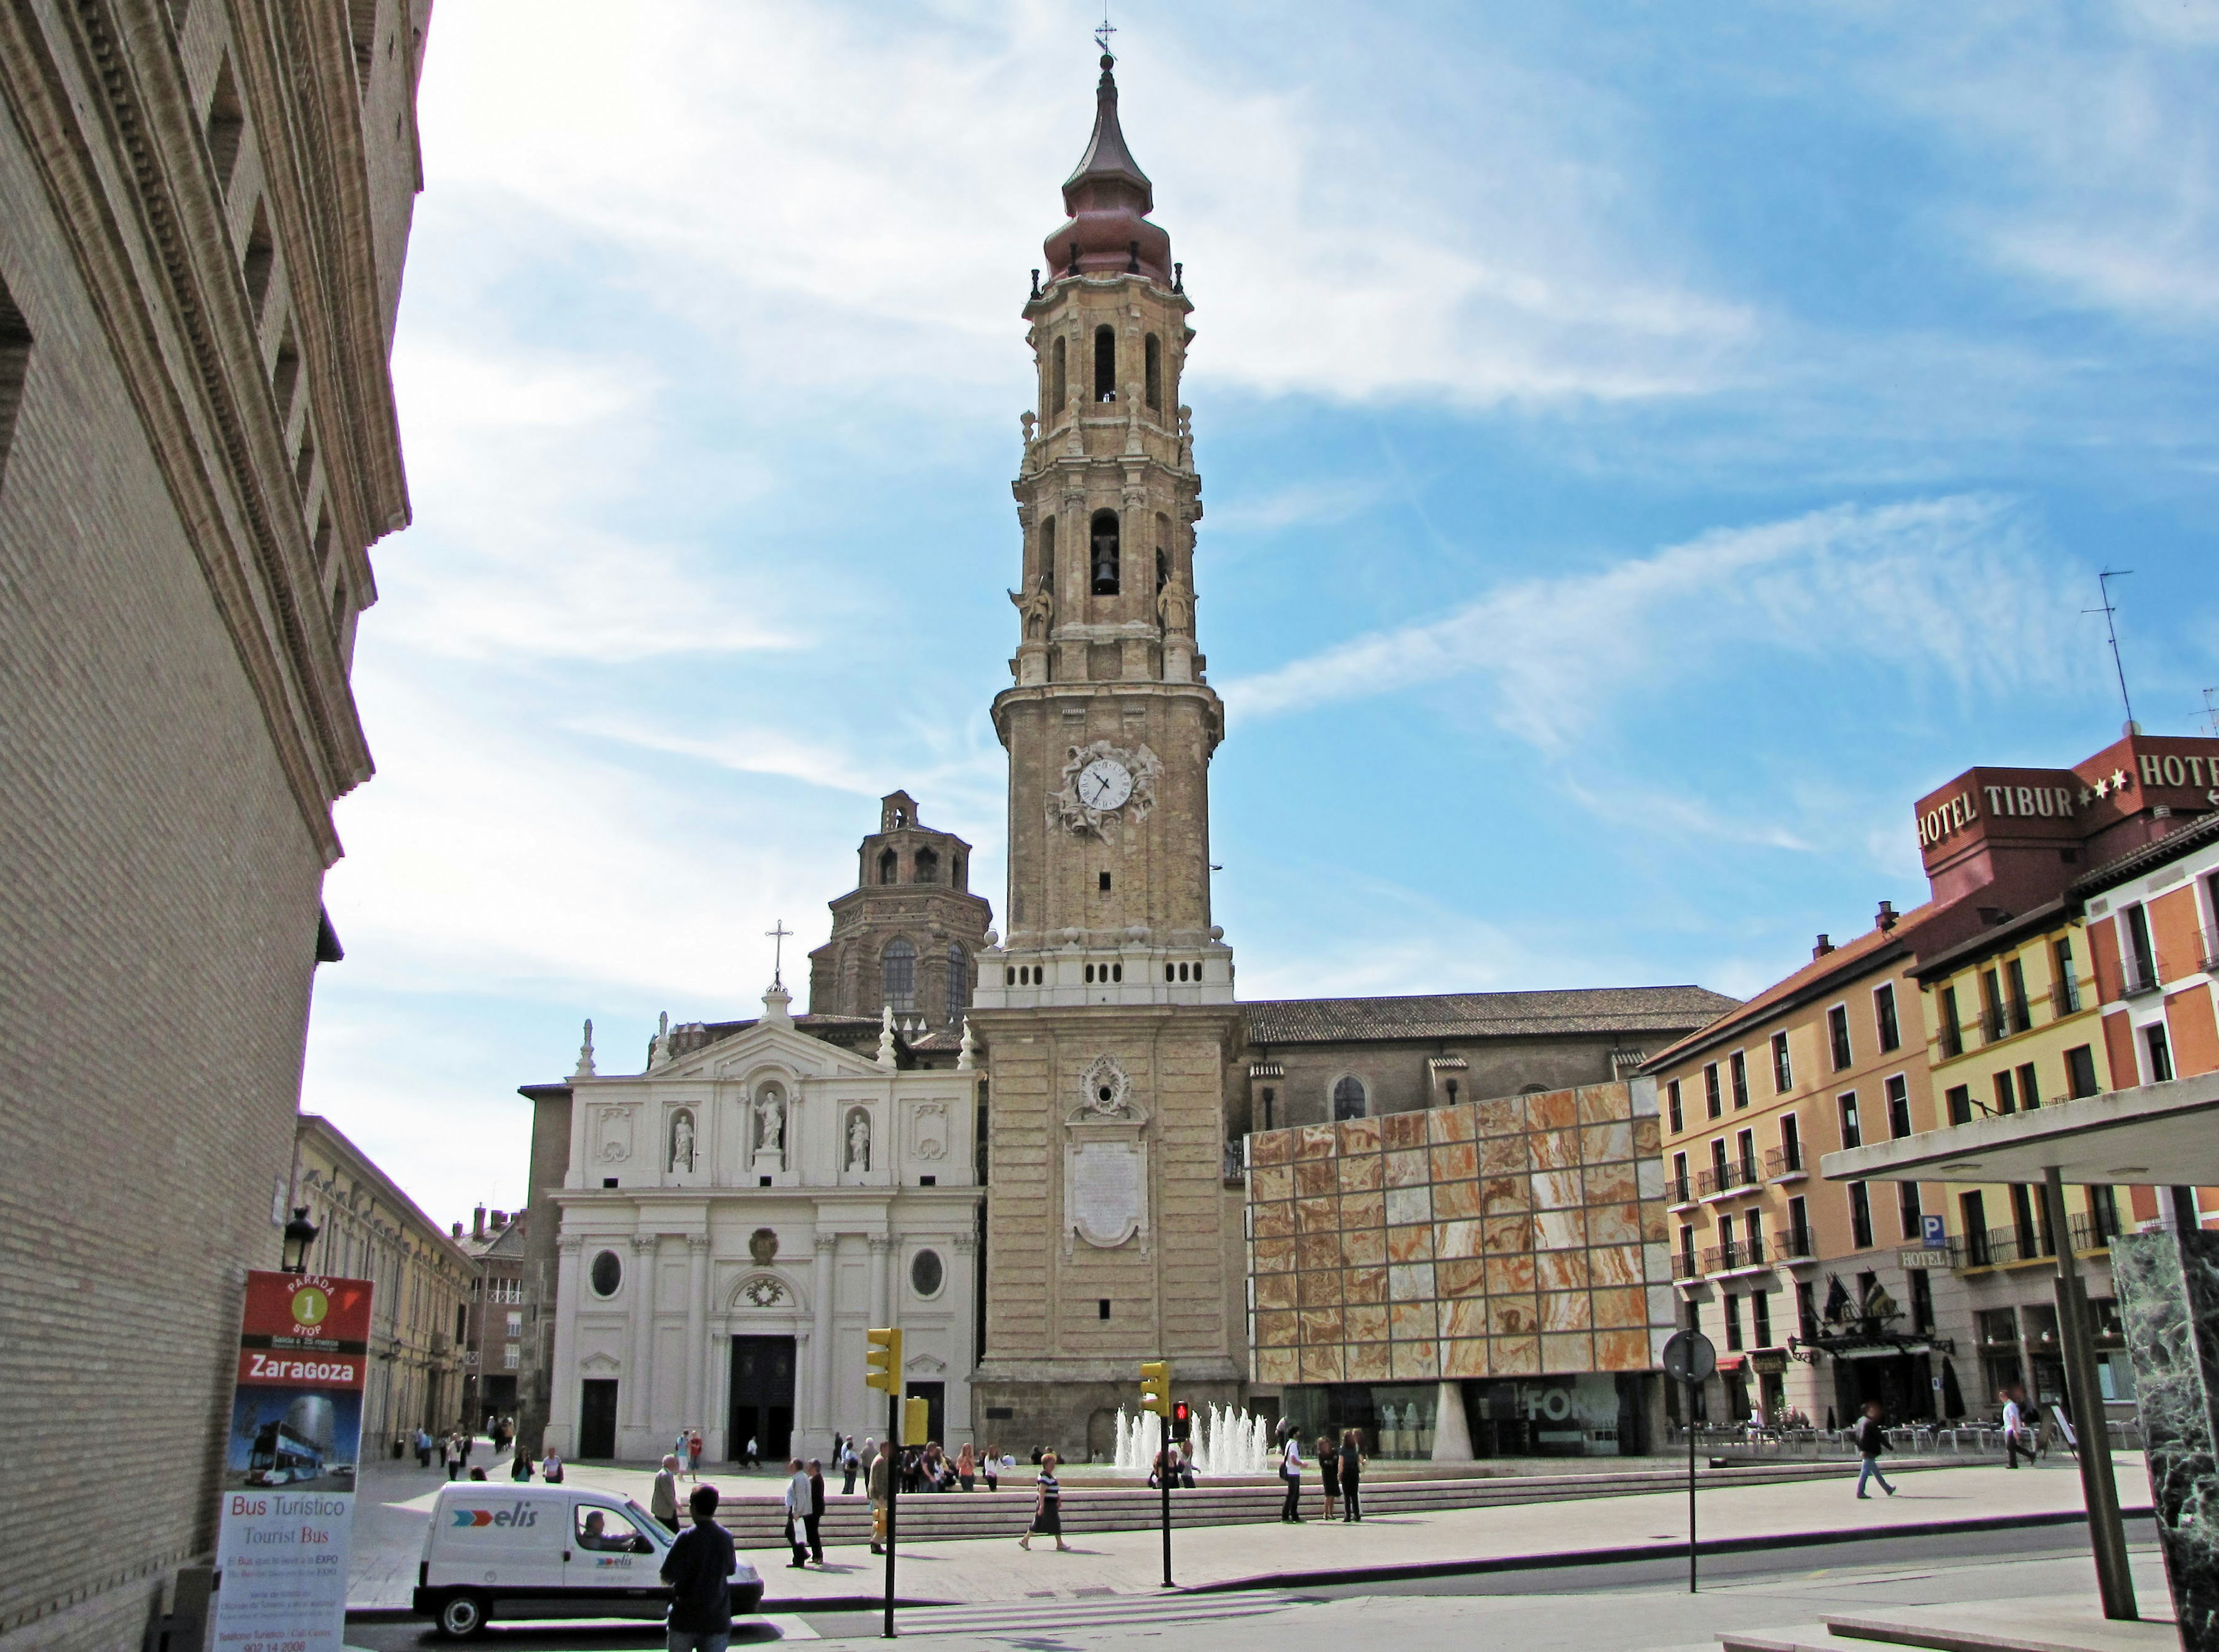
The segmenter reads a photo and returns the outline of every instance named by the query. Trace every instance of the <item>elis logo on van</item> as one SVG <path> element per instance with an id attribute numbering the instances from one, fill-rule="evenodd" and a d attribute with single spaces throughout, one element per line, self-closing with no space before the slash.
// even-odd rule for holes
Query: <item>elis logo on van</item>
<path id="1" fill-rule="evenodd" d="M 506 1527 L 529 1527 L 536 1525 L 537 1509 L 520 1502 L 512 1508 L 500 1511 L 460 1508 L 455 1510 L 451 1529 L 458 1528 Z"/>

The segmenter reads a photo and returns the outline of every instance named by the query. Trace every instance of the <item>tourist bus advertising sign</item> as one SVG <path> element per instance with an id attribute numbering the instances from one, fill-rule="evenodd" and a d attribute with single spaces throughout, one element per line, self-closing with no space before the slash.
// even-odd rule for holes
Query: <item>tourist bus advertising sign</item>
<path id="1" fill-rule="evenodd" d="M 371 1281 L 258 1270 L 248 1274 L 234 1399 L 224 1461 L 213 1647 L 221 1652 L 340 1652 L 343 1642 L 351 1517 L 356 1487 L 370 1322 Z"/>

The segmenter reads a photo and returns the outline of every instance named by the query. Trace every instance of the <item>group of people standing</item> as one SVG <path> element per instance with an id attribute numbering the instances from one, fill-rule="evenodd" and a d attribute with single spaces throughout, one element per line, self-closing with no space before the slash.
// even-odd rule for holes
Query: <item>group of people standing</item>
<path id="1" fill-rule="evenodd" d="M 1361 1521 L 1360 1486 L 1366 1463 L 1358 1429 L 1344 1430 L 1337 1445 L 1330 1434 L 1321 1434 L 1315 1444 L 1323 1501 L 1321 1518 L 1334 1519 L 1337 1504 L 1343 1519 Z M 1290 1425 L 1282 1431 L 1278 1473 L 1285 1485 L 1285 1499 L 1280 1518 L 1283 1523 L 1301 1523 L 1300 1505 L 1304 1475 L 1300 1431 Z"/>

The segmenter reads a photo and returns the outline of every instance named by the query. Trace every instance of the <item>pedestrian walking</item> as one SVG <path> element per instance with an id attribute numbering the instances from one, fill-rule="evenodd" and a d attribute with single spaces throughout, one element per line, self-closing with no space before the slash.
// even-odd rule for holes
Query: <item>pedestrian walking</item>
<path id="1" fill-rule="evenodd" d="M 2014 1469 L 2018 1466 L 2017 1458 L 2023 1453 L 2031 1463 L 2036 1460 L 2036 1442 L 2029 1422 L 2023 1389 L 2019 1384 L 2012 1383 L 2002 1389 L 1998 1396 L 2003 1401 L 2003 1426 L 2006 1442 L 2007 1468 Z"/>
<path id="2" fill-rule="evenodd" d="M 690 1476 L 698 1482 L 700 1463 L 704 1450 L 704 1441 L 699 1429 L 690 1430 L 686 1438 L 686 1449 Z"/>
<path id="3" fill-rule="evenodd" d="M 674 1437 L 672 1452 L 679 1460 L 682 1475 L 687 1456 L 687 1434 L 682 1427 Z"/>
<path id="4" fill-rule="evenodd" d="M 1340 1446 L 1339 1475 L 1346 1520 L 1352 1522 L 1360 1520 L 1359 1484 L 1364 1459 L 1362 1454 L 1359 1431 L 1352 1428 L 1345 1431 Z"/>
<path id="5" fill-rule="evenodd" d="M 1283 1523 L 1300 1523 L 1299 1506 L 1303 1467 L 1300 1454 L 1299 1432 L 1290 1428 L 1283 1438 L 1279 1472 L 1285 1487 L 1285 1497 L 1280 1518 Z"/>
<path id="6" fill-rule="evenodd" d="M 872 1507 L 873 1528 L 871 1551 L 873 1555 L 883 1554 L 887 1531 L 888 1500 L 892 1470 L 887 1447 L 869 1445 L 867 1442 L 867 1448 L 872 1450 L 867 1470 L 867 1487 Z"/>
<path id="7" fill-rule="evenodd" d="M 666 1455 L 654 1480 L 650 1497 L 650 1512 L 669 1531 L 676 1533 L 680 1529 L 676 1490 L 678 1460 L 674 1456 Z"/>
<path id="8" fill-rule="evenodd" d="M 429 1432 L 420 1425 L 414 1433 L 414 1447 L 420 1467 L 428 1469 L 431 1465 L 432 1441 Z"/>
<path id="9" fill-rule="evenodd" d="M 661 1567 L 661 1579 L 672 1591 L 667 1625 L 669 1652 L 726 1652 L 731 1627 L 731 1603 L 728 1581 L 736 1561 L 733 1539 L 713 1518 L 719 1498 L 714 1486 L 696 1485 L 688 1501 L 694 1525 L 676 1539 Z"/>
<path id="10" fill-rule="evenodd" d="M 1891 1498 L 1898 1489 L 1886 1481 L 1879 1468 L 1880 1455 L 1888 1449 L 1885 1431 L 1880 1419 L 1880 1405 L 1877 1400 L 1866 1403 L 1863 1415 L 1855 1430 L 1855 1438 L 1862 1461 L 1855 1494 L 1861 1500 L 1869 1496 L 1865 1488 L 1868 1480 L 1876 1481 Z"/>
<path id="11" fill-rule="evenodd" d="M 513 1453 L 511 1475 L 513 1481 L 529 1482 L 532 1476 L 532 1464 L 528 1454 L 524 1453 L 519 1447 Z"/>
<path id="12" fill-rule="evenodd" d="M 1054 1472 L 1059 1460 L 1052 1450 L 1041 1455 L 1040 1472 L 1036 1477 L 1036 1505 L 1035 1516 L 1027 1533 L 1020 1538 L 1020 1547 L 1029 1550 L 1031 1535 L 1053 1535 L 1059 1552 L 1067 1552 L 1069 1547 L 1062 1538 L 1060 1505 L 1060 1486 Z"/>
<path id="13" fill-rule="evenodd" d="M 466 1470 L 469 1467 L 470 1456 L 475 1444 L 475 1433 L 469 1427 L 464 1427 L 457 1432 L 460 1461 Z"/>
<path id="14" fill-rule="evenodd" d="M 847 1443 L 839 1457 L 843 1477 L 842 1496 L 854 1494 L 859 1467 L 859 1459 L 852 1438 Z"/>
<path id="15" fill-rule="evenodd" d="M 459 1455 L 457 1444 L 452 1432 L 441 1437 L 438 1447 L 441 1463 L 448 1480 L 452 1482 L 458 1477 Z"/>
<path id="16" fill-rule="evenodd" d="M 564 1475 L 563 1463 L 557 1451 L 551 1448 L 546 1453 L 541 1467 L 541 1476 L 544 1482 L 549 1484 L 563 1484 Z"/>
<path id="17" fill-rule="evenodd" d="M 747 1441 L 744 1456 L 744 1466 L 751 1468 L 761 1467 L 760 1450 L 757 1438 L 751 1434 Z"/>
<path id="18" fill-rule="evenodd" d="M 808 1464 L 808 1477 L 810 1484 L 810 1506 L 806 1519 L 806 1535 L 811 1559 L 820 1568 L 824 1564 L 824 1558 L 821 1534 L 821 1523 L 825 1510 L 827 1490 L 824 1477 L 821 1460 L 812 1458 Z"/>
<path id="19" fill-rule="evenodd" d="M 1322 1518 L 1330 1521 L 1335 1518 L 1337 1506 L 1339 1500 L 1338 1452 L 1330 1435 L 1321 1435 L 1316 1444 L 1317 1460 L 1320 1469 L 1324 1503 Z"/>
<path id="20" fill-rule="evenodd" d="M 793 1554 L 789 1568 L 805 1568 L 808 1558 L 807 1521 L 812 1501 L 809 1477 L 801 1461 L 796 1457 L 788 1462 L 789 1481 L 783 1498 L 787 1540 Z"/>

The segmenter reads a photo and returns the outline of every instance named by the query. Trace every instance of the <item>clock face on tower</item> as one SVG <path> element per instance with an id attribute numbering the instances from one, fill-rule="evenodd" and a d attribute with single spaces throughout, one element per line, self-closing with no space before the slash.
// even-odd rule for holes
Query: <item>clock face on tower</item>
<path id="1" fill-rule="evenodd" d="M 1129 798 L 1134 788 L 1133 777 L 1128 769 L 1114 758 L 1100 757 L 1089 763 L 1077 776 L 1076 790 L 1079 801 L 1089 810 L 1105 812 L 1118 809 Z"/>

